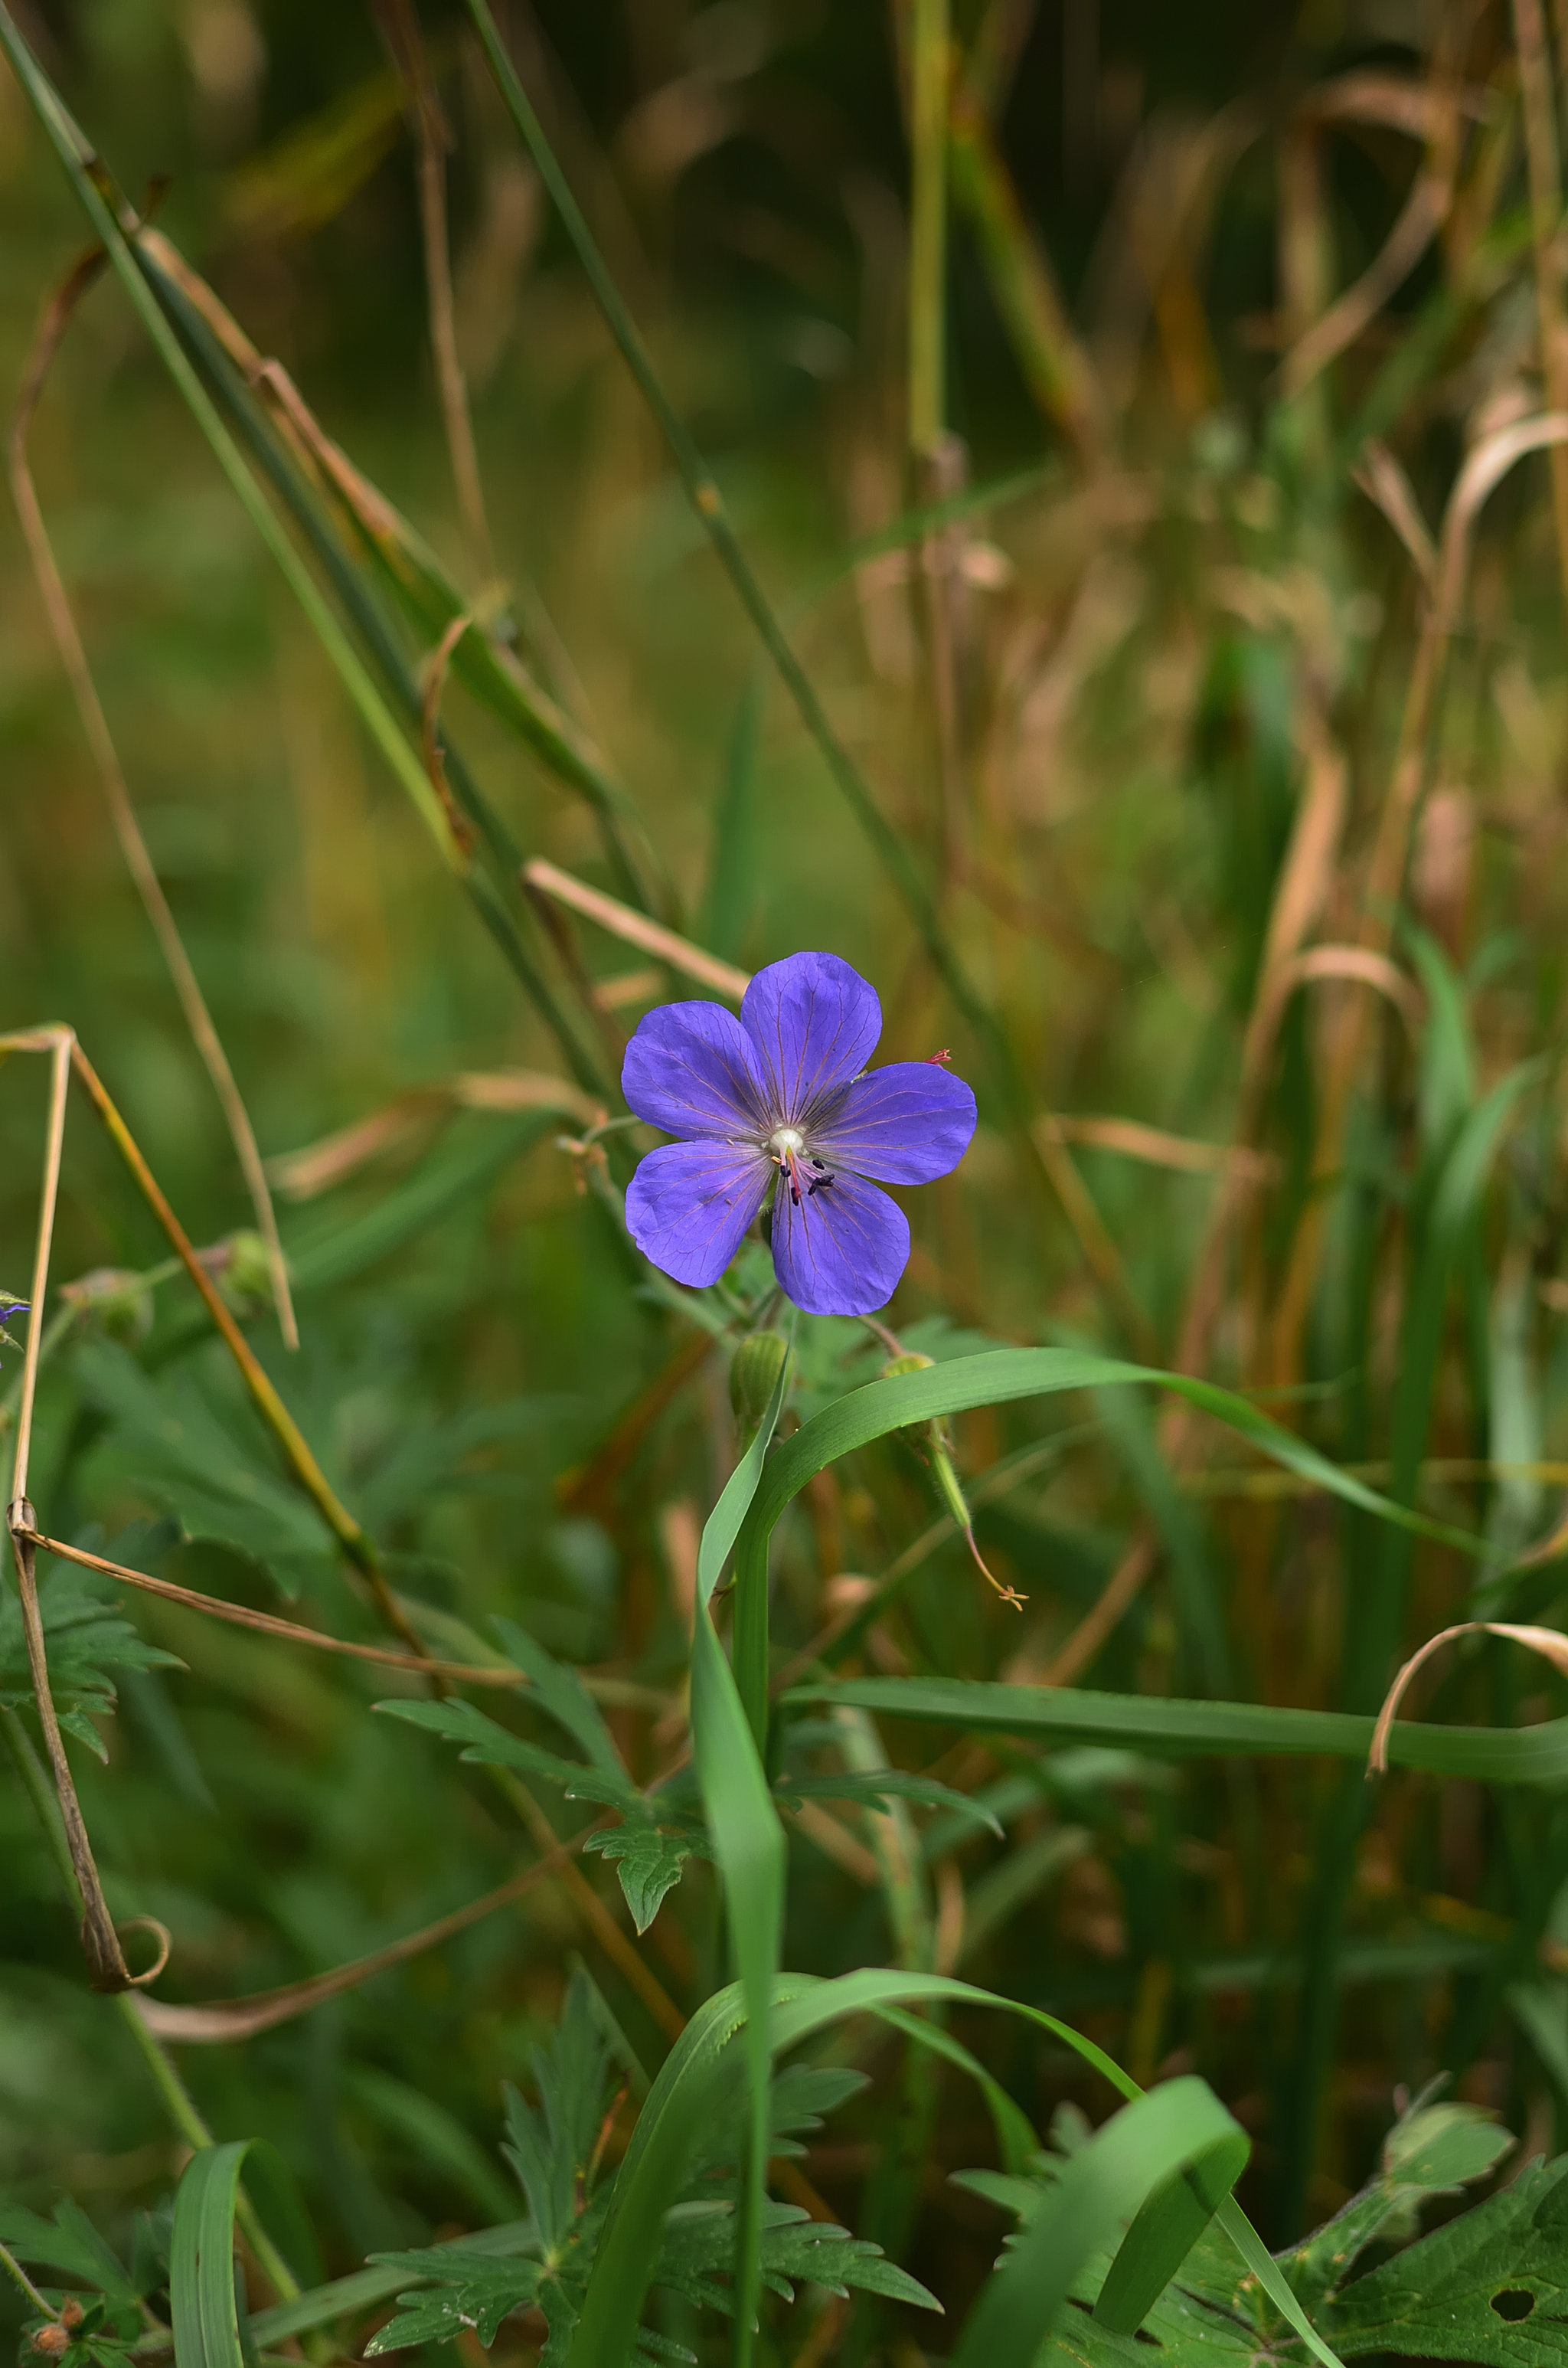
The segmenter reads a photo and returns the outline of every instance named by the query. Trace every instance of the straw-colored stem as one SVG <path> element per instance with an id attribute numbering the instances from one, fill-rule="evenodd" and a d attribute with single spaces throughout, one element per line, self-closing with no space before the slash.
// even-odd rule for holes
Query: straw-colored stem
<path id="1" fill-rule="evenodd" d="M 407 86 L 417 154 L 416 176 L 426 275 L 428 328 L 444 430 L 471 573 L 475 587 L 489 582 L 496 573 L 466 383 L 458 348 L 450 260 L 446 160 L 452 142 L 439 102 L 414 0 L 375 0 L 376 15 Z"/>
<path id="2" fill-rule="evenodd" d="M 1555 409 L 1568 408 L 1568 356 L 1557 241 L 1562 225 L 1562 207 L 1555 100 L 1546 28 L 1540 0 L 1513 0 L 1513 19 L 1520 80 L 1531 205 L 1541 373 L 1549 403 Z M 1568 448 L 1554 447 L 1549 456 L 1560 571 L 1565 605 L 1568 601 Z"/>
<path id="3" fill-rule="evenodd" d="M 386 1580 L 373 1541 L 335 1495 L 298 1426 L 245 1338 L 154 1178 L 131 1131 L 78 1043 L 71 1037 L 70 1058 L 139 1188 L 198 1291 L 236 1364 L 259 1414 L 278 1440 L 292 1472 L 348 1557 L 368 1583 L 382 1617 L 421 1658 L 426 1657 L 422 1641 L 412 1628 Z M 23 1039 L 0 1041 L 19 1049 Z"/>
<path id="4" fill-rule="evenodd" d="M 37 1378 L 62 1149 L 66 1096 L 74 1039 L 67 1029 L 48 1030 L 38 1048 L 51 1053 L 50 1096 L 37 1241 L 31 1283 L 31 1309 L 18 1411 L 7 1522 L 17 1581 L 22 1625 L 32 1691 L 81 1908 L 81 1939 L 94 1988 L 109 1991 L 126 1988 L 131 1978 L 105 1897 L 76 1793 L 51 1689 L 42 1622 L 37 1591 L 32 1510 L 27 1494 Z"/>
<path id="5" fill-rule="evenodd" d="M 911 453 L 917 459 L 935 453 L 945 430 L 946 390 L 945 327 L 947 258 L 947 131 L 950 56 L 949 0 L 913 0 L 911 54 L 911 133 L 912 166 L 908 295 L 908 435 Z"/>
<path id="6" fill-rule="evenodd" d="M 12 492 L 39 590 L 100 778 L 119 848 L 165 961 L 184 1017 L 220 1102 L 266 1249 L 272 1296 L 286 1346 L 296 1350 L 299 1338 L 284 1257 L 262 1158 L 245 1105 L 146 846 L 42 517 L 27 453 L 28 435 L 44 381 L 76 302 L 108 259 L 97 250 L 74 269 L 44 314 L 11 423 L 7 451 Z"/>

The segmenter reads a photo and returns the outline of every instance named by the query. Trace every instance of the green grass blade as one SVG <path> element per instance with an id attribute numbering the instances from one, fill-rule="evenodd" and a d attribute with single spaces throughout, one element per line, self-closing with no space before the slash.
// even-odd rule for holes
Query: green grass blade
<path id="1" fill-rule="evenodd" d="M 816 1474 L 842 1455 L 900 1429 L 974 1407 L 1028 1397 L 1139 1383 L 1170 1391 L 1224 1422 L 1274 1461 L 1366 1512 L 1479 1557 L 1486 1553 L 1485 1540 L 1432 1520 L 1369 1488 L 1235 1394 L 1201 1381 L 1072 1349 L 1006 1349 L 943 1362 L 920 1372 L 873 1383 L 848 1394 L 806 1423 L 771 1461 L 737 1543 L 737 1634 L 754 1634 L 755 1606 L 766 1600 L 768 1539 L 786 1505 Z M 755 1651 L 737 1651 L 737 1674 L 755 1729 L 761 1733 L 767 1674 Z"/>
<path id="2" fill-rule="evenodd" d="M 691 1725 L 694 1757 L 722 1883 L 733 1952 L 747 2011 L 746 2045 L 750 2096 L 749 2147 L 736 2235 L 733 2357 L 738 2368 L 751 2358 L 753 2323 L 760 2294 L 760 2238 L 768 2136 L 769 2006 L 782 1951 L 786 1847 L 756 1737 L 711 1619 L 710 1600 L 763 1474 L 764 1463 L 789 1387 L 792 1359 L 785 1355 L 758 1431 L 732 1474 L 704 1530 L 699 1545 L 691 1672 Z"/>
<path id="3" fill-rule="evenodd" d="M 1139 1751 L 1153 1757 L 1323 1757 L 1364 1763 L 1375 1725 L 1372 1716 L 1234 1702 L 1174 1699 L 951 1679 L 867 1678 L 798 1686 L 782 1698 L 787 1710 L 848 1704 L 880 1715 L 926 1721 L 976 1734 L 997 1733 L 1050 1743 L 1089 1742 Z M 1392 1731 L 1389 1757 L 1394 1765 L 1478 1781 L 1555 1789 L 1568 1782 L 1568 1718 L 1514 1730 L 1438 1726 L 1401 1721 Z"/>
<path id="4" fill-rule="evenodd" d="M 1196 2192 L 1199 2181 L 1221 2182 L 1226 2195 L 1250 2153 L 1249 2141 L 1203 2081 L 1187 2075 L 1122 2106 L 1068 2161 L 1052 2193 L 1017 2241 L 1006 2264 L 987 2283 L 968 2317 L 953 2359 L 953 2368 L 1030 2368 L 1085 2265 L 1130 2217 L 1133 2225 L 1116 2253 L 1096 2316 L 1121 2334 L 1135 2329 L 1212 2214 Z"/>
<path id="5" fill-rule="evenodd" d="M 176 2193 L 171 2246 L 170 2291 L 176 2368 L 244 2368 L 238 2318 L 233 2257 L 234 2221 L 240 2169 L 249 2141 L 202 2147 L 187 2162 Z"/>

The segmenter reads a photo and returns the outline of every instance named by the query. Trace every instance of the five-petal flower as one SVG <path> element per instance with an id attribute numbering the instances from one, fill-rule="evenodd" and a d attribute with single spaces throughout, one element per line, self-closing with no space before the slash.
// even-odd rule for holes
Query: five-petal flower
<path id="1" fill-rule="evenodd" d="M 717 1281 L 772 1190 L 771 1247 L 779 1284 L 807 1313 L 867 1314 L 887 1304 L 908 1261 L 911 1236 L 902 1210 L 872 1183 L 923 1184 L 950 1172 L 967 1150 L 977 1120 L 973 1093 L 963 1081 L 932 1062 L 893 1063 L 869 1073 L 865 1066 L 882 1031 L 877 994 L 846 961 L 828 953 L 801 952 L 758 972 L 745 993 L 739 1021 L 720 1004 L 694 1001 L 661 1007 L 642 1018 L 627 1050 L 621 1085 L 634 1115 L 678 1138 L 644 1156 L 628 1190 L 625 1211 L 631 1235 L 654 1266 L 692 1288 Z"/>

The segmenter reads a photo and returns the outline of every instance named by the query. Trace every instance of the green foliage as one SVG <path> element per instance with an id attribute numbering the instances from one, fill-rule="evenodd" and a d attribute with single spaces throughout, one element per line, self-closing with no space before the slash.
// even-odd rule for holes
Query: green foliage
<path id="1" fill-rule="evenodd" d="M 50 1672 L 50 1691 L 62 1728 L 107 1760 L 107 1748 L 94 1721 L 113 1713 L 118 1694 L 110 1672 L 183 1667 L 175 1655 L 150 1644 L 114 1607 L 59 1577 L 40 1589 L 40 1608 Z M 19 1600 L 14 1593 L 0 1588 L 0 1703 L 13 1709 L 32 1702 L 32 1691 Z"/>

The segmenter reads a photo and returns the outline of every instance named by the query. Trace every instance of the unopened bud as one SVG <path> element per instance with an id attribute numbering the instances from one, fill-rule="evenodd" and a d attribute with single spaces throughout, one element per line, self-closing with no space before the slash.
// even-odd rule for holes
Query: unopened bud
<path id="1" fill-rule="evenodd" d="M 904 1351 L 887 1360 L 881 1369 L 881 1378 L 892 1379 L 931 1367 L 936 1360 L 917 1351 Z"/>
<path id="2" fill-rule="evenodd" d="M 218 1275 L 225 1295 L 244 1310 L 265 1304 L 271 1296 L 271 1269 L 267 1247 L 258 1232 L 241 1228 L 224 1238 L 211 1253 L 203 1253 L 203 1261 Z"/>
<path id="3" fill-rule="evenodd" d="M 62 2303 L 59 2313 L 60 2323 L 68 2329 L 74 2329 L 81 2325 L 85 2315 L 82 2304 L 74 2295 L 68 2295 Z"/>
<path id="4" fill-rule="evenodd" d="M 790 1353 L 789 1342 L 775 1329 L 763 1329 L 748 1335 L 736 1348 L 730 1367 L 730 1395 L 738 1427 L 748 1440 L 760 1426 Z"/>
<path id="5" fill-rule="evenodd" d="M 99 1267 L 62 1286 L 61 1296 L 73 1307 L 90 1312 L 110 1336 L 136 1345 L 152 1330 L 154 1312 L 153 1290 L 139 1273 L 130 1269 Z"/>
<path id="6" fill-rule="evenodd" d="M 67 2328 L 59 2322 L 51 2322 L 35 2331 L 31 2339 L 34 2350 L 51 2359 L 59 2359 L 70 2349 L 71 2338 Z"/>

